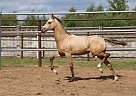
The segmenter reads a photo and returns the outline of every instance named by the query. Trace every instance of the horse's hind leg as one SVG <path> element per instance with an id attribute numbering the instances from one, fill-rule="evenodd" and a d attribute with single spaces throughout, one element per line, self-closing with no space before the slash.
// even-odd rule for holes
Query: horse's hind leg
<path id="1" fill-rule="evenodd" d="M 103 72 L 104 71 L 100 68 L 102 64 L 103 63 L 104 63 L 110 55 L 111 54 L 107 53 L 102 52 L 96 56 L 102 61 L 97 65 L 97 69 L 98 67 L 101 72 L 102 74 Z"/>
<path id="2" fill-rule="evenodd" d="M 117 75 L 116 75 L 111 63 L 107 60 L 103 63 L 105 63 L 108 68 L 109 66 L 109 68 L 112 72 L 112 73 L 114 76 L 114 80 L 117 81 L 118 79 Z"/>

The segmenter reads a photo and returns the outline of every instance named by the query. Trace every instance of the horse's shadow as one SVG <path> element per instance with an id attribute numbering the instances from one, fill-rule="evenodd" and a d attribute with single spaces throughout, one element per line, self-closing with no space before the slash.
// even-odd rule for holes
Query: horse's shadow
<path id="1" fill-rule="evenodd" d="M 85 80 L 89 80 L 93 79 L 98 80 L 107 80 L 112 79 L 113 81 L 114 77 L 113 75 L 107 75 L 109 76 L 105 76 L 93 77 L 74 77 L 74 80 L 73 81 Z M 68 80 L 68 82 L 73 82 L 71 81 L 72 77 L 68 76 L 66 76 L 64 80 Z M 119 78 L 120 80 L 122 76 L 123 77 L 122 75 L 121 75 L 117 75 Z"/>

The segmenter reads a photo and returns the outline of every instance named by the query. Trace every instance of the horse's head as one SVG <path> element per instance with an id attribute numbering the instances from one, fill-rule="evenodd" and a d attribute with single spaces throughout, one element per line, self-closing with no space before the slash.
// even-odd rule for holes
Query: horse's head
<path id="1" fill-rule="evenodd" d="M 41 32 L 44 33 L 49 30 L 53 30 L 54 29 L 56 25 L 55 20 L 55 16 L 52 14 L 49 19 L 46 23 L 41 29 Z"/>

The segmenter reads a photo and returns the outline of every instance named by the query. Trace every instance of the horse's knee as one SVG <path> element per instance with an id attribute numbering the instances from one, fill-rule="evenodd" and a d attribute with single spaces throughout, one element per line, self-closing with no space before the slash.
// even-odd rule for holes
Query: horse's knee
<path id="1" fill-rule="evenodd" d="M 69 66 L 70 69 L 74 69 L 74 66 L 72 65 Z"/>

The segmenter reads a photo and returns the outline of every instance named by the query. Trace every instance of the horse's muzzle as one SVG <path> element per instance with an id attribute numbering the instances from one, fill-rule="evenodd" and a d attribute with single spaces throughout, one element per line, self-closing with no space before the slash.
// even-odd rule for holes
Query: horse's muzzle
<path id="1" fill-rule="evenodd" d="M 41 33 L 45 33 L 47 31 L 46 28 L 42 27 L 41 29 Z"/>
<path id="2" fill-rule="evenodd" d="M 45 30 L 41 30 L 41 33 L 45 33 Z"/>

